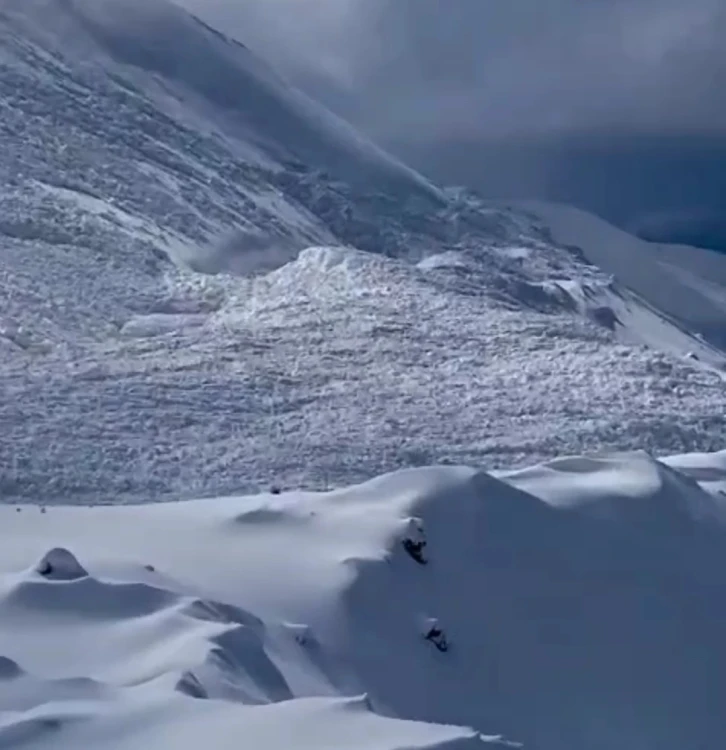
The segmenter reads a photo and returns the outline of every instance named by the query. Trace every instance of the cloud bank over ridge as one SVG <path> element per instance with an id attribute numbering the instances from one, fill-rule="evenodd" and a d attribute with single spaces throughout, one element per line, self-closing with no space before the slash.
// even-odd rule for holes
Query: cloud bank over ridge
<path id="1" fill-rule="evenodd" d="M 485 134 L 495 137 L 605 128 L 641 132 L 726 132 L 726 97 L 720 95 L 726 85 L 726 5 L 720 0 L 596 0 L 586 3 L 581 0 L 514 0 L 505 4 L 486 0 L 207 0 L 182 0 L 186 6 L 207 17 L 268 57 L 292 77 L 313 76 L 341 89 L 355 91 L 354 118 L 370 131 L 385 138 L 401 132 L 427 139 L 443 135 Z"/>

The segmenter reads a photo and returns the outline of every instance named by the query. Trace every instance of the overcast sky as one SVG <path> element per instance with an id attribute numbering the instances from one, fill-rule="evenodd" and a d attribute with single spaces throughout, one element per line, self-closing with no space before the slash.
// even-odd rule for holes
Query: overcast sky
<path id="1" fill-rule="evenodd" d="M 726 215 L 722 198 L 726 190 L 726 0 L 177 0 L 247 44 L 288 76 L 409 163 L 443 184 L 465 184 L 495 198 L 537 197 L 579 205 L 634 231 L 647 227 L 651 236 L 726 249 Z"/>
<path id="2" fill-rule="evenodd" d="M 726 0 L 181 0 L 268 57 L 295 79 L 323 81 L 355 94 L 354 118 L 369 130 L 385 137 L 398 133 L 418 134 L 426 140 L 435 135 L 512 135 L 613 128 L 644 131 L 726 131 Z"/>

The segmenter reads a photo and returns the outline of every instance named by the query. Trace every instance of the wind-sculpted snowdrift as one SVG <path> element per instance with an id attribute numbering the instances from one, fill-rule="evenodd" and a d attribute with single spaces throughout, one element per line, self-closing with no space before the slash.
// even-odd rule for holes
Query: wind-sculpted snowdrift
<path id="1" fill-rule="evenodd" d="M 726 616 L 726 467 L 722 455 L 679 456 L 661 463 L 642 453 L 569 458 L 497 477 L 467 468 L 445 467 L 403 471 L 327 495 L 292 493 L 135 507 L 2 507 L 0 559 L 0 746 L 129 748 L 136 747 L 237 747 L 241 739 L 258 748 L 469 748 L 486 741 L 549 750 L 658 747 L 663 750 L 720 746 L 726 730 L 720 706 L 726 687 L 726 654 L 722 634 Z"/>

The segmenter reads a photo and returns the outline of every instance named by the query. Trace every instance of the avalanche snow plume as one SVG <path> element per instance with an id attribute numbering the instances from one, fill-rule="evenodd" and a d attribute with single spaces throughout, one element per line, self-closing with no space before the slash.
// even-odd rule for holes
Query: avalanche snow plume
<path id="1" fill-rule="evenodd" d="M 726 442 L 725 399 L 726 259 L 686 248 L 654 248 L 583 214 L 490 205 L 464 189 L 439 189 L 393 159 L 281 79 L 249 50 L 166 0 L 0 0 L 0 494 L 4 502 L 107 503 L 186 499 L 288 487 L 323 489 L 353 484 L 397 468 L 457 463 L 503 470 L 585 451 L 645 449 L 660 454 L 721 450 Z"/>
<path id="2" fill-rule="evenodd" d="M 327 494 L 293 493 L 126 507 L 0 507 L 0 747 L 65 748 L 238 747 L 241 738 L 256 748 L 466 748 L 488 743 L 546 750 L 627 750 L 719 747 L 726 736 L 722 705 L 726 689 L 726 551 L 726 472 L 722 455 L 677 456 L 662 462 L 642 453 L 567 458 L 498 477 L 461 467 L 408 470 Z"/>

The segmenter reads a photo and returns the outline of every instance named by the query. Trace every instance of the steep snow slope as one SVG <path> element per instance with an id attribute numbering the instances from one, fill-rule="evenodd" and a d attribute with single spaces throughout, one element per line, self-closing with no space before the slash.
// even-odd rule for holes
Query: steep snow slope
<path id="1" fill-rule="evenodd" d="M 620 284 L 635 292 L 653 308 L 691 333 L 697 333 L 722 350 L 726 345 L 726 264 L 720 254 L 697 248 L 649 243 L 614 227 L 603 220 L 573 207 L 550 204 L 532 203 L 524 206 L 539 216 L 551 231 L 556 241 L 577 246 L 593 264 L 617 277 Z"/>
<path id="2" fill-rule="evenodd" d="M 192 95 L 191 106 L 204 106 L 214 123 L 247 147 L 249 156 L 256 150 L 260 163 L 278 165 L 294 158 L 332 171 L 349 182 L 373 184 L 378 189 L 419 189 L 436 196 L 437 192 L 432 185 L 358 134 L 354 129 L 283 81 L 245 47 L 184 12 L 168 0 L 4 0 L 3 13 L 6 29 L 12 32 L 19 29 L 26 39 L 39 43 L 45 50 L 108 72 L 121 65 L 137 83 L 148 84 L 153 76 L 162 76 L 165 86 L 157 88 L 156 102 L 172 113 Z"/>
<path id="3" fill-rule="evenodd" d="M 505 468 L 582 450 L 647 448 L 665 453 L 720 449 L 724 443 L 722 352 L 698 339 L 692 330 L 587 261 L 579 250 L 556 242 L 543 222 L 524 213 L 488 205 L 462 190 L 437 190 L 360 140 L 293 92 L 244 49 L 168 3 L 115 0 L 7 0 L 0 7 L 0 422 L 0 489 L 3 499 L 104 502 L 174 499 L 285 485 L 319 488 L 355 482 L 389 469 L 442 461 Z"/>
<path id="4" fill-rule="evenodd" d="M 721 746 L 726 730 L 721 705 L 726 685 L 724 545 L 726 502 L 713 483 L 726 481 L 723 456 L 678 456 L 667 461 L 706 480 L 704 484 L 642 453 L 567 458 L 497 477 L 459 466 L 404 471 L 330 494 L 285 494 L 130 507 L 0 507 L 0 742 L 9 747 L 58 748 L 199 747 L 237 747 L 241 737 L 254 747 L 453 748 L 481 746 L 476 732 L 499 733 L 536 750 L 672 750 Z M 404 551 L 404 540 L 425 541 L 422 566 Z M 434 622 L 450 646 L 441 652 L 426 638 Z"/>
<path id="5" fill-rule="evenodd" d="M 223 37 L 164 0 L 130 4 L 124 0 L 8 0 L 0 6 L 0 183 L 0 236 L 3 242 L 2 291 L 7 301 L 2 315 L 25 332 L 22 339 L 37 348 L 60 341 L 72 346 L 80 337 L 102 338 L 134 312 L 155 307 L 179 272 L 168 258 L 205 270 L 248 270 L 279 265 L 308 244 L 345 241 L 366 207 L 341 212 L 336 226 L 324 216 L 331 202 L 350 203 L 333 181 L 343 177 L 356 183 L 360 191 L 401 193 L 401 204 L 438 200 L 438 192 L 417 175 L 393 161 L 281 82 L 243 47 Z M 329 178 L 317 173 L 328 168 Z"/>

